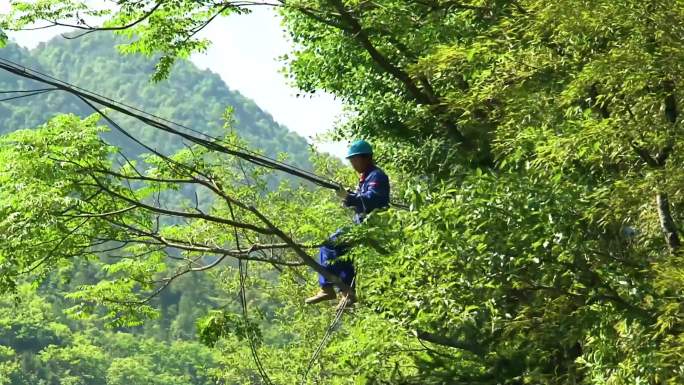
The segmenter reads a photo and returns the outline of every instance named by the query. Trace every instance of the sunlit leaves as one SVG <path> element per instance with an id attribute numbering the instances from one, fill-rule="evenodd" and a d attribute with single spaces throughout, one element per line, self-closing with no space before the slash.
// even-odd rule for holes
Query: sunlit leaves
<path id="1" fill-rule="evenodd" d="M 350 110 L 348 123 L 338 129 L 338 137 L 360 136 L 377 140 L 376 160 L 392 174 L 393 188 L 407 201 L 408 209 L 376 212 L 346 235 L 356 246 L 348 256 L 359 269 L 358 293 L 363 307 L 345 323 L 321 360 L 329 371 L 348 371 L 334 378 L 322 369 L 314 373 L 317 382 L 375 382 L 516 384 L 520 383 L 585 384 L 681 383 L 682 291 L 681 251 L 663 240 L 663 212 L 654 204 L 657 194 L 667 194 L 677 229 L 684 212 L 681 142 L 682 26 L 682 2 L 594 1 L 436 2 L 299 0 L 282 9 L 284 22 L 297 47 L 287 59 L 287 74 L 304 93 L 324 89 L 341 98 Z M 262 172 L 190 147 L 172 158 L 220 181 L 232 195 L 257 206 L 290 236 L 312 247 L 345 222 L 344 211 L 325 192 L 283 184 L 269 191 Z M 302 287 L 313 287 L 299 269 L 267 269 L 261 264 L 250 282 L 255 302 L 269 298 L 276 332 L 286 336 L 271 347 L 265 334 L 263 347 L 275 366 L 286 361 L 294 371 L 279 370 L 280 378 L 289 382 L 303 370 L 312 342 L 321 337 L 332 312 L 302 307 Z M 192 30 L 212 16 L 209 4 L 180 1 L 167 6 L 126 33 L 135 41 L 124 50 L 162 55 L 158 74 L 163 74 L 173 60 L 205 46 L 192 38 Z M 99 303 L 110 297 L 119 301 L 110 308 L 125 313 L 122 303 L 140 301 L 139 291 L 168 269 L 154 252 L 140 261 L 120 261 L 105 268 L 112 276 L 82 290 Z M 204 342 L 224 349 L 232 359 L 249 355 L 247 348 L 230 349 L 255 327 L 237 314 L 217 310 L 199 321 Z M 45 159 L 25 156 L 21 167 L 5 171 L 6 202 L 17 202 L 9 190 L 55 191 L 41 185 L 43 178 L 60 184 L 71 175 Z M 166 223 L 160 235 L 220 247 L 247 240 L 220 223 L 201 221 Z M 249 210 L 236 210 L 226 200 L 206 201 L 174 200 L 174 207 L 254 221 Z M 159 190 L 179 190 L 177 183 L 153 182 L 128 190 L 115 184 L 122 197 L 159 200 Z M 179 178 L 184 172 L 155 157 L 147 157 L 147 177 Z M 23 144 L 81 158 L 79 146 L 56 148 L 36 139 Z M 134 21 L 150 3 L 120 12 L 109 26 Z M 202 251 L 186 250 L 173 256 L 190 265 L 204 261 Z M 224 378 L 242 382 L 251 374 L 234 368 L 224 370 Z M 443 129 L 450 126 L 467 137 L 467 143 L 452 140 Z M 155 222 L 143 215 L 134 219 L 137 227 L 149 231 Z M 234 294 L 237 286 L 234 275 L 224 274 L 226 290 Z M 315 164 L 333 175 L 336 164 L 320 158 Z M 275 251 L 264 256 L 290 262 L 288 251 Z M 7 213 L 8 223 L 33 223 L 15 213 Z M 54 200 L 34 200 L 26 193 L 24 199 L 40 209 Z M 349 185 L 356 183 L 348 172 L 334 175 Z M 29 231 L 24 240 L 41 236 L 17 225 L 6 230 Z M 38 183 L 26 175 L 35 167 Z M 257 241 L 272 241 L 263 234 Z"/>

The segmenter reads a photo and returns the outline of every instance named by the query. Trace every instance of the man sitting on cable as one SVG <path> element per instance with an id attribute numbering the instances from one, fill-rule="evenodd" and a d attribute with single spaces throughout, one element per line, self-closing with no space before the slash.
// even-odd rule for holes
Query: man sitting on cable
<path id="1" fill-rule="evenodd" d="M 354 219 L 354 224 L 360 224 L 369 213 L 375 209 L 389 207 L 390 187 L 389 178 L 381 169 L 376 166 L 373 160 L 373 153 L 371 145 L 364 140 L 357 140 L 351 144 L 346 157 L 350 162 L 355 171 L 360 174 L 360 180 L 356 192 L 349 192 L 341 187 L 337 192 L 338 197 L 343 200 L 344 206 L 354 208 L 355 212 Z M 333 274 L 339 277 L 350 289 L 341 291 L 342 298 L 341 303 L 346 299 L 346 304 L 353 304 L 356 300 L 353 281 L 355 274 L 355 270 L 351 261 L 336 261 L 337 258 L 345 254 L 349 249 L 349 245 L 337 244 L 338 237 L 342 234 L 342 230 L 338 229 L 319 250 L 320 264 Z M 320 292 L 304 301 L 308 304 L 312 304 L 336 298 L 336 294 L 332 283 L 323 276 L 319 275 Z"/>

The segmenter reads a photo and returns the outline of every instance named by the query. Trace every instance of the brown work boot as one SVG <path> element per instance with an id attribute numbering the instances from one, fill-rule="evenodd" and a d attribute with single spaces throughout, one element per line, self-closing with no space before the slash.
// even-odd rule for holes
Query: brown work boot
<path id="1" fill-rule="evenodd" d="M 315 295 L 304 300 L 306 304 L 313 304 L 324 301 L 336 299 L 336 294 L 334 288 L 329 285 L 321 287 L 320 291 Z"/>
<path id="2" fill-rule="evenodd" d="M 348 290 L 344 290 L 340 292 L 341 296 L 338 304 L 336 307 L 336 311 L 341 309 L 344 306 L 345 309 L 350 308 L 357 302 L 356 294 L 354 289 L 350 289 Z M 345 302 L 346 299 L 346 304 Z"/>

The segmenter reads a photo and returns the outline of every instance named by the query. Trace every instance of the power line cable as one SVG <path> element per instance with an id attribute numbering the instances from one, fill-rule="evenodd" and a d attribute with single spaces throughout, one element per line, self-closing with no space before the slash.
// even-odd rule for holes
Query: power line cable
<path id="1" fill-rule="evenodd" d="M 21 93 L 31 93 L 41 91 L 47 91 L 56 90 L 56 88 L 45 88 L 41 89 L 23 90 L 10 90 L 0 91 L 0 94 L 4 94 Z"/>
<path id="2" fill-rule="evenodd" d="M 23 91 L 21 95 L 0 99 L 0 102 L 4 102 L 9 101 L 25 98 L 42 94 L 55 90 L 56 89 L 46 89 L 44 90 L 39 90 L 27 93 L 23 93 Z M 9 94 L 9 92 L 7 93 L 2 93 L 5 94 Z"/>
<path id="3" fill-rule="evenodd" d="M 190 131 L 198 134 L 204 136 L 209 139 L 221 142 L 222 139 L 173 121 L 145 111 L 123 102 L 83 88 L 54 77 L 34 69 L 31 69 L 7 59 L 0 58 L 2 60 L 20 67 L 24 70 L 31 72 L 60 83 L 72 89 L 81 91 L 84 93 L 90 94 L 121 106 L 148 116 Z M 257 156 L 302 172 L 307 173 L 318 178 L 322 178 L 314 173 L 260 154 L 252 150 L 232 143 L 231 146 L 247 153 Z M 54 90 L 55 88 L 50 89 Z"/>
<path id="4" fill-rule="evenodd" d="M 322 187 L 335 190 L 343 188 L 341 184 L 330 179 L 314 173 L 255 152 L 234 144 L 227 144 L 221 139 L 184 125 L 144 111 L 140 109 L 59 79 L 52 76 L 0 57 L 0 68 L 15 75 L 53 86 L 49 88 L 30 91 L 21 90 L 17 92 L 29 92 L 29 94 L 21 97 L 37 95 L 41 93 L 57 90 L 65 91 L 78 97 L 83 101 L 88 100 L 136 119 L 149 126 L 182 138 L 211 150 L 234 156 L 259 166 L 281 171 L 306 180 Z M 184 129 L 203 136 L 208 139 L 200 138 L 177 130 L 165 123 Z M 391 202 L 391 206 L 407 209 L 406 205 Z M 92 104 L 88 104 L 104 117 L 103 113 L 95 108 Z M 140 142 L 129 134 L 127 136 L 140 144 Z M 6 100 L 14 100 L 20 97 L 11 97 Z"/>
<path id="5" fill-rule="evenodd" d="M 149 114 L 137 109 L 131 109 L 112 99 L 107 98 L 60 80 L 25 67 L 0 57 L 0 68 L 19 76 L 47 84 L 59 89 L 101 105 L 134 118 L 150 126 L 180 137 L 211 150 L 228 154 L 242 159 L 257 165 L 285 172 L 304 179 L 323 187 L 331 189 L 340 189 L 340 185 L 329 179 L 263 155 L 239 148 L 235 149 L 229 148 L 219 139 L 203 133 L 202 135 L 212 140 L 203 139 L 177 130 L 157 120 L 144 116 Z M 200 132 L 188 127 L 183 127 L 194 132 Z M 181 127 L 181 124 L 173 123 L 175 125 Z M 230 146 L 235 148 L 238 146 Z"/>
<path id="6" fill-rule="evenodd" d="M 344 297 L 339 305 L 334 318 L 327 328 L 325 333 L 311 357 L 308 363 L 301 381 L 301 385 L 305 385 L 310 371 L 316 361 L 319 357 L 323 349 L 326 345 L 329 338 L 341 319 L 342 315 L 350 301 L 349 297 L 350 293 Z M 351 282 L 350 286 L 350 290 L 353 290 L 354 282 L 356 277 L 354 277 Z"/>

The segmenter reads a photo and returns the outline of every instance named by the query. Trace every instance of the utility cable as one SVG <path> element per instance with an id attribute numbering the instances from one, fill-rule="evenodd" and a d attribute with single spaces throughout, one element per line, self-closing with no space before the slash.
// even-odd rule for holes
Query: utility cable
<path id="1" fill-rule="evenodd" d="M 114 110 L 136 119 L 150 126 L 182 138 L 211 150 L 234 156 L 260 166 L 285 172 L 309 181 L 322 187 L 333 189 L 340 189 L 340 185 L 331 180 L 265 156 L 249 151 L 229 148 L 220 143 L 220 139 L 211 137 L 211 140 L 201 138 L 179 131 L 160 121 L 144 116 L 149 114 L 141 112 L 136 112 L 111 99 L 103 97 L 68 83 L 22 66 L 6 59 L 0 58 L 0 68 L 16 75 L 46 84 Z M 206 133 L 202 135 L 209 137 Z"/>
<path id="2" fill-rule="evenodd" d="M 350 293 L 342 299 L 340 303 L 336 312 L 335 316 L 332 321 L 329 325 L 324 335 L 313 354 L 308 363 L 301 381 L 301 385 L 305 385 L 310 371 L 316 361 L 319 357 L 329 338 L 341 319 L 342 315 L 346 308 L 349 303 L 349 297 L 354 286 L 354 282 L 356 277 L 354 277 L 351 282 L 350 287 Z"/>
<path id="3" fill-rule="evenodd" d="M 10 90 L 0 91 L 0 94 L 4 94 L 21 93 L 31 93 L 41 91 L 49 91 L 56 90 L 56 88 L 42 88 L 42 89 L 22 90 Z"/>
<path id="4" fill-rule="evenodd" d="M 223 140 L 200 131 L 144 111 L 135 107 L 85 89 L 36 70 L 31 69 L 7 59 L 0 58 L 0 68 L 15 75 L 52 86 L 53 87 L 31 91 L 17 91 L 30 93 L 25 96 L 7 98 L 12 101 L 21 97 L 32 96 L 42 93 L 57 90 L 65 91 L 83 100 L 88 100 L 138 120 L 146 125 L 177 136 L 211 150 L 237 157 L 258 166 L 280 171 L 304 179 L 321 187 L 336 190 L 343 188 L 342 185 L 330 179 L 314 173 L 255 152 L 237 145 L 231 144 L 229 148 Z M 176 126 L 200 135 L 206 139 L 182 132 L 170 126 Z M 407 206 L 391 202 L 392 206 L 399 208 L 407 208 Z M 141 143 L 129 134 L 127 136 L 135 141 Z M 88 103 L 93 108 L 92 104 Z"/>
<path id="5" fill-rule="evenodd" d="M 240 295 L 240 299 L 242 310 L 243 319 L 245 323 L 245 333 L 249 343 L 250 350 L 259 374 L 266 385 L 274 385 L 264 368 L 259 356 L 254 340 L 254 336 L 250 329 L 248 322 L 247 305 L 245 282 L 247 275 L 247 264 L 246 260 L 243 268 L 243 260 L 238 260 L 239 271 Z"/>
<path id="6" fill-rule="evenodd" d="M 0 102 L 3 102 L 15 100 L 19 99 L 38 95 L 46 93 L 57 89 L 51 89 L 37 90 L 30 92 L 22 91 L 22 94 L 20 95 L 0 99 Z M 16 92 L 16 91 L 12 92 L 0 92 L 0 93 L 5 94 L 17 93 Z"/>

